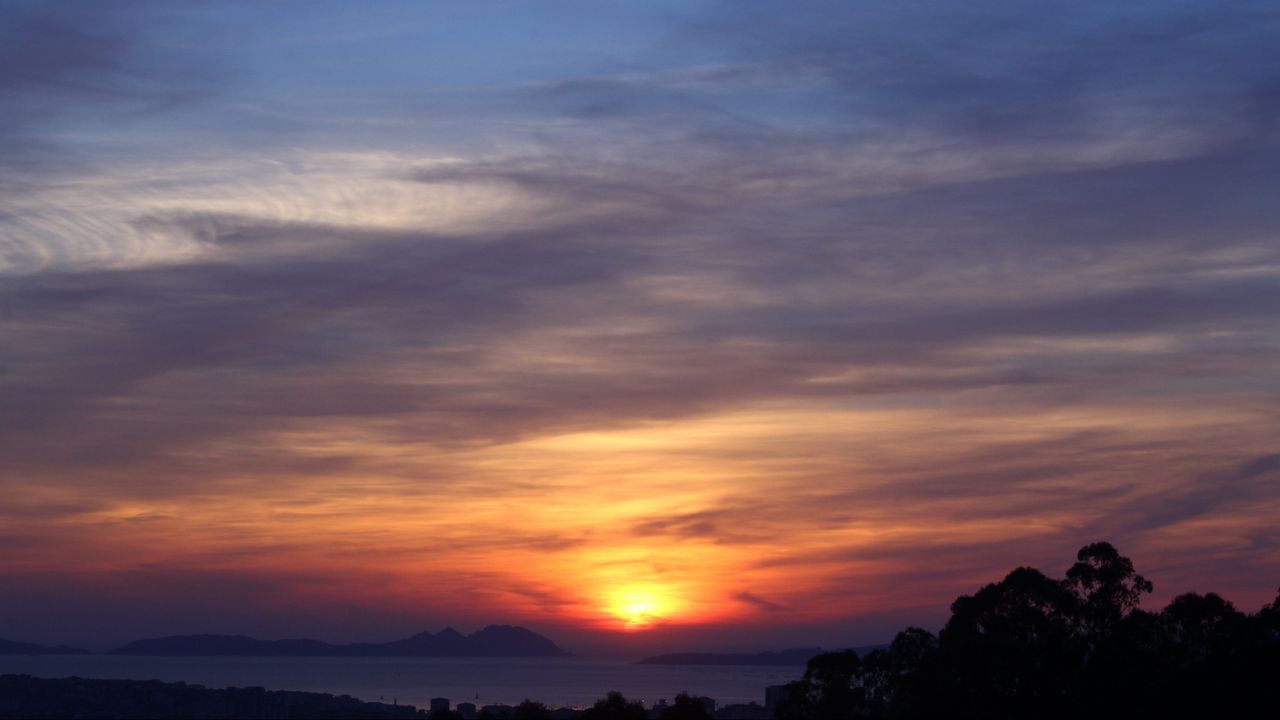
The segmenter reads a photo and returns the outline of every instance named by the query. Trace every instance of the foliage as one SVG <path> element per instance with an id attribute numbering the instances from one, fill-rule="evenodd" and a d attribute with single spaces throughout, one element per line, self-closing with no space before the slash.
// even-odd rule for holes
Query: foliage
<path id="1" fill-rule="evenodd" d="M 712 720 L 713 716 L 708 711 L 702 700 L 694 697 L 685 691 L 675 697 L 673 704 L 664 709 L 659 717 L 662 720 Z"/>
<path id="2" fill-rule="evenodd" d="M 605 698 L 599 700 L 583 714 L 584 720 L 648 720 L 648 714 L 641 703 L 637 701 L 628 701 L 620 691 L 610 691 Z"/>
<path id="3" fill-rule="evenodd" d="M 1215 593 L 1179 595 L 1159 614 L 1141 610 L 1139 601 L 1154 588 L 1115 547 L 1103 541 L 1083 547 L 1063 580 L 1054 579 L 1026 566 L 953 602 L 951 617 L 938 636 L 916 627 L 902 631 L 889 647 L 860 658 L 851 651 L 823 654 L 811 660 L 802 679 L 788 686 L 788 698 L 777 710 L 779 720 L 825 720 L 829 718 L 1018 718 L 1261 717 L 1280 706 L 1280 595 L 1255 615 L 1246 615 Z"/>
<path id="4" fill-rule="evenodd" d="M 516 706 L 512 714 L 513 720 L 549 720 L 550 716 L 549 708 L 545 704 L 528 699 L 526 699 Z"/>
<path id="5" fill-rule="evenodd" d="M 1077 597 L 1082 605 L 1078 620 L 1091 623 L 1104 631 L 1110 630 L 1118 622 L 1138 607 L 1142 595 L 1151 593 L 1154 585 L 1137 573 L 1130 559 L 1121 555 L 1110 543 L 1099 542 L 1082 547 L 1077 554 L 1077 562 L 1067 571 L 1065 584 Z"/>
<path id="6" fill-rule="evenodd" d="M 827 653 L 811 658 L 802 680 L 789 685 L 790 702 L 784 706 L 786 713 L 778 716 L 787 720 L 823 720 L 849 717 L 865 708 L 865 695 L 854 680 L 858 675 L 861 664 L 856 652 L 850 651 Z"/>

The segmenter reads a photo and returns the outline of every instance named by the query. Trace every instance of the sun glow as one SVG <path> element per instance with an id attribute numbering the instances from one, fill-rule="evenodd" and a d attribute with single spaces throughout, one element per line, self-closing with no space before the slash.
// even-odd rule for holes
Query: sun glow
<path id="1" fill-rule="evenodd" d="M 632 586 L 615 590 L 606 597 L 604 607 L 609 614 L 622 621 L 624 630 L 631 631 L 647 630 L 670 619 L 678 605 L 670 593 L 661 589 L 648 586 Z"/>

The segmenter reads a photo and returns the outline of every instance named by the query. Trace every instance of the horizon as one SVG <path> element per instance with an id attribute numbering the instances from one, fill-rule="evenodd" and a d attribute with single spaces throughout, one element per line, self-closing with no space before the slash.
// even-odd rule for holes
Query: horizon
<path id="1" fill-rule="evenodd" d="M 416 637 L 426 634 L 437 637 L 451 630 L 466 638 L 481 631 L 496 627 L 513 628 L 527 630 L 551 641 L 568 656 L 602 659 L 620 659 L 622 655 L 594 655 L 574 652 L 558 643 L 555 638 L 522 626 L 496 623 L 476 627 L 470 630 L 446 626 L 437 630 L 427 629 L 401 637 L 389 638 L 368 638 L 353 642 L 330 641 L 324 638 L 306 636 L 286 637 L 257 637 L 240 633 L 212 633 L 196 632 L 154 637 L 136 638 L 121 644 L 90 648 L 78 646 L 74 642 L 36 643 L 48 647 L 68 647 L 74 649 L 87 650 L 92 654 L 109 654 L 136 642 L 175 638 L 224 637 L 248 638 L 256 641 L 273 642 L 304 640 L 314 640 L 337 647 L 344 647 L 351 644 L 385 644 Z M 799 650 L 855 649 L 842 646 L 830 648 L 820 647 L 791 646 L 787 647 L 765 648 L 756 651 L 737 653 L 695 650 L 673 651 L 644 656 L 695 654 L 751 655 L 765 653 L 781 653 Z M 863 648 L 885 646 L 887 642 L 858 646 Z M 0 639 L 17 642 L 26 642 L 20 638 L 6 638 Z M 436 657 L 432 656 L 403 656 L 408 657 Z M 487 656 L 465 656 L 470 657 L 491 657 Z"/>
<path id="2" fill-rule="evenodd" d="M 1186 592 L 1217 592 L 1248 613 L 1273 600 L 1280 577 L 1280 261 L 1280 8 L 1273 3 L 943 2 L 813 1 L 794 8 L 757 0 L 386 2 L 58 3 L 0 2 L 0 583 L 0 639 L 103 648 L 146 637 L 206 633 L 348 642 L 403 638 L 430 627 L 526 626 L 576 653 L 613 657 L 880 645 L 909 625 L 938 630 L 955 600 L 1023 565 L 1060 577 L 1084 543 L 1111 541 L 1155 586 L 1148 609 Z"/>
<path id="3" fill-rule="evenodd" d="M 732 644 L 706 645 L 690 645 L 708 636 L 705 628 L 682 626 L 660 626 L 640 632 L 625 632 L 623 636 L 634 639 L 632 643 L 619 642 L 616 637 L 602 641 L 598 635 L 569 628 L 566 634 L 584 644 L 581 652 L 542 630 L 505 622 L 489 622 L 478 625 L 457 627 L 447 624 L 438 630 L 420 629 L 392 637 L 345 637 L 341 640 L 313 635 L 266 636 L 230 630 L 220 632 L 204 631 L 188 631 L 144 637 L 130 637 L 95 646 L 71 640 L 33 640 L 29 638 L 0 636 L 0 640 L 35 643 L 47 646 L 65 646 L 87 650 L 93 654 L 108 654 L 135 641 L 177 637 L 228 636 L 245 637 L 259 641 L 316 640 L 336 646 L 358 643 L 388 643 L 425 634 L 437 636 L 451 630 L 466 637 L 493 627 L 512 627 L 531 631 L 551 641 L 570 656 L 593 659 L 637 661 L 654 655 L 689 653 L 751 654 L 817 648 L 825 652 L 841 650 L 887 646 L 893 635 L 921 624 L 907 623 L 890 632 L 886 638 L 878 641 L 806 643 L 796 640 L 795 627 L 784 626 L 764 635 L 755 635 Z M 1165 594 L 1170 599 L 1177 595 L 1194 594 L 1214 591 L 1208 587 Z M 1159 606 L 1149 599 L 1144 603 L 1139 597 L 1137 606 L 1150 612 L 1158 612 Z M 1247 615 L 1254 609 L 1240 606 L 1227 596 L 1226 601 Z M 943 625 L 941 621 L 931 626 L 923 626 L 924 630 L 937 634 Z M 798 637 L 817 637 L 831 629 L 824 627 L 815 635 L 812 630 Z M 759 645 L 771 637 L 776 644 L 766 647 Z M 982 587 L 999 582 L 1000 578 L 993 578 Z M 976 593 L 981 587 L 974 587 L 966 596 Z"/>
<path id="4" fill-rule="evenodd" d="M 642 655 L 635 655 L 628 646 L 608 643 L 587 645 L 587 652 L 580 652 L 564 643 L 554 635 L 534 628 L 506 623 L 490 623 L 467 628 L 457 628 L 451 625 L 436 629 L 428 628 L 396 636 L 367 637 L 337 640 L 315 635 L 265 636 L 233 631 L 219 632 L 193 631 L 162 635 L 132 637 L 104 644 L 88 645 L 74 640 L 36 640 L 26 637 L 0 636 L 0 640 L 31 643 L 51 647 L 63 646 L 87 650 L 93 654 L 108 654 L 133 642 L 166 638 L 211 636 L 224 637 L 246 637 L 259 641 L 315 640 L 336 646 L 363 643 L 383 644 L 411 638 L 426 633 L 436 636 L 451 628 L 465 637 L 484 629 L 496 626 L 524 628 L 550 640 L 571 656 L 593 659 L 621 660 L 630 658 L 637 661 L 644 658 L 658 655 L 687 653 L 750 654 L 806 649 L 819 646 L 793 645 L 762 647 L 751 646 L 749 642 L 730 646 L 707 647 L 699 646 L 682 647 L 677 644 L 688 640 L 665 641 L 650 637 L 635 646 Z M 854 645 L 838 643 L 820 647 L 823 651 L 887 645 L 892 634 L 882 642 L 871 642 Z"/>

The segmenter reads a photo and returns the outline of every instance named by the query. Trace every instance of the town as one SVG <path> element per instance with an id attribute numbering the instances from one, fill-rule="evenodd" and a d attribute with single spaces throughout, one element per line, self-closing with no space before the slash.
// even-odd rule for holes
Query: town
<path id="1" fill-rule="evenodd" d="M 774 717 L 785 688 L 777 685 L 766 689 L 764 705 L 753 703 L 719 705 L 714 698 L 681 696 L 671 703 L 662 698 L 646 708 L 638 701 L 629 701 L 613 691 L 593 707 L 549 708 L 531 699 L 517 705 L 461 703 L 452 704 L 448 698 L 432 698 L 427 708 L 393 702 L 366 702 L 346 695 L 293 691 L 268 690 L 261 687 L 208 688 L 198 684 L 113 679 L 47 678 L 9 674 L 0 676 L 0 718 L 205 718 L 213 720 L 287 720 L 291 718 L 343 719 L 347 718 L 461 720 L 569 720 L 575 718 L 620 717 L 659 720 L 688 717 L 721 720 L 763 720 Z M 690 716 L 686 704 L 692 702 L 696 706 Z"/>

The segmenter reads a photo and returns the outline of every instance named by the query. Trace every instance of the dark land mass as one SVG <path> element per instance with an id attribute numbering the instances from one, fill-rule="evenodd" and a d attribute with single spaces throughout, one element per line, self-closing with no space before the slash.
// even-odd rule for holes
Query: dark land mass
<path id="1" fill-rule="evenodd" d="M 767 651 L 756 653 L 673 653 L 647 657 L 641 660 L 639 664 L 680 665 L 716 665 L 769 666 L 806 665 L 810 659 L 824 652 L 822 648 L 794 648 L 777 652 Z M 853 649 L 859 654 L 863 654 L 888 647 L 888 645 L 872 645 Z"/>
<path id="2" fill-rule="evenodd" d="M 0 720 L 17 719 L 43 720 L 57 718 L 109 719 L 126 718 L 147 720 L 159 718 L 225 720 L 247 720 L 297 718 L 331 719 L 510 720 L 717 720 L 769 720 L 773 715 L 764 707 L 755 703 L 718 706 L 712 699 L 679 694 L 673 704 L 655 707 L 653 712 L 613 691 L 589 708 L 553 708 L 529 699 L 516 706 L 459 704 L 456 710 L 442 707 L 433 712 L 410 705 L 365 702 L 347 695 L 294 691 L 275 691 L 257 687 L 232 687 L 217 689 L 180 682 L 70 678 L 39 678 L 28 675 L 0 674 Z"/>
<path id="3" fill-rule="evenodd" d="M 0 655 L 57 655 L 90 654 L 89 650 L 62 645 L 56 646 L 48 646 L 0 639 Z"/>
<path id="4" fill-rule="evenodd" d="M 19 675 L 0 675 L 0 718 L 86 718 L 206 718 L 210 719 L 293 718 L 335 719 L 340 718 L 425 718 L 425 714 L 413 706 L 366 702 L 347 696 L 295 691 L 268 691 L 259 687 L 211 689 L 198 685 L 149 681 L 70 678 L 53 679 Z"/>
<path id="5" fill-rule="evenodd" d="M 240 635 L 195 635 L 173 636 L 135 641 L 110 651 L 111 654 L 152 656 L 244 656 L 369 657 L 541 657 L 570 655 L 547 638 L 523 627 L 503 625 L 492 625 L 466 636 L 449 627 L 437 634 L 425 632 L 401 640 L 384 643 L 363 643 L 336 645 L 309 639 L 293 639 L 266 641 Z"/>

